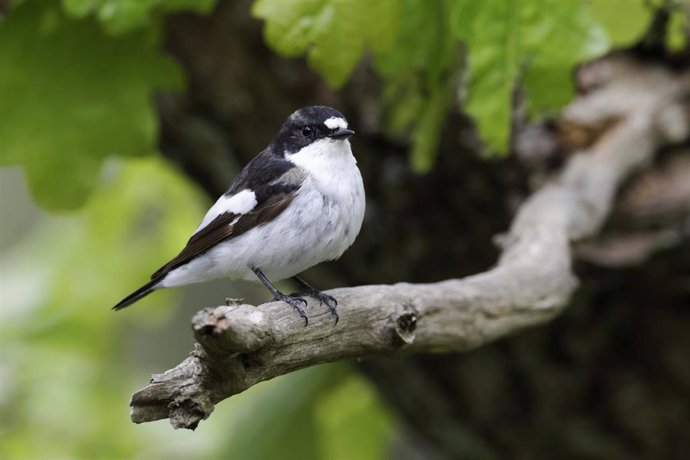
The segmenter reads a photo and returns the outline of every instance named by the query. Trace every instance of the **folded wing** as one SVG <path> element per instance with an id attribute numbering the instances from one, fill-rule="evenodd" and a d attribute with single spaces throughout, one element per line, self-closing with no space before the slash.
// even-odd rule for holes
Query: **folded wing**
<path id="1" fill-rule="evenodd" d="M 154 273 L 150 278 L 158 280 L 174 269 L 183 265 L 212 248 L 221 242 L 238 236 L 254 228 L 272 220 L 288 207 L 294 198 L 294 194 L 289 192 L 270 196 L 258 204 L 250 211 L 244 214 L 238 214 L 230 212 L 221 213 L 193 235 L 183 250 L 174 258 Z"/>

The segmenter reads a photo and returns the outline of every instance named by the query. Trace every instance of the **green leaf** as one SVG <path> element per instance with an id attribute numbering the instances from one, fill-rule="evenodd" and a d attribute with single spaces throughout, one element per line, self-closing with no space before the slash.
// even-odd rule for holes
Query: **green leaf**
<path id="1" fill-rule="evenodd" d="M 576 65 L 605 53 L 611 47 L 605 30 L 592 19 L 589 5 L 576 0 L 568 0 L 558 3 L 558 8 L 553 8 L 553 0 L 540 0 L 530 3 L 531 7 L 525 8 L 524 15 L 525 26 L 524 31 L 524 47 L 527 53 L 525 83 L 530 111 L 534 115 L 544 111 L 552 111 L 559 108 L 571 100 L 574 94 L 574 81 L 572 77 Z M 543 14 L 548 10 L 548 18 Z"/>
<path id="2" fill-rule="evenodd" d="M 690 3 L 686 4 L 683 10 L 680 5 L 674 12 L 673 10 L 668 28 L 667 46 L 672 51 L 679 51 L 685 49 L 688 45 L 688 40 L 687 31 L 690 26 Z"/>
<path id="3" fill-rule="evenodd" d="M 379 53 L 391 47 L 396 37 L 399 19 L 399 2 L 395 0 L 381 0 L 374 2 L 366 0 L 257 0 L 252 11 L 254 16 L 265 20 L 264 33 L 267 43 L 277 52 L 286 57 L 294 57 L 306 55 L 310 65 L 334 87 L 342 87 L 367 49 Z"/>
<path id="4" fill-rule="evenodd" d="M 597 22 L 603 26 L 613 46 L 620 47 L 628 47 L 636 43 L 644 36 L 651 22 L 654 10 L 658 8 L 668 8 L 671 14 L 666 41 L 666 46 L 672 51 L 678 51 L 684 49 L 687 45 L 687 31 L 690 13 L 690 2 L 686 0 L 599 0 L 590 4 L 592 15 Z M 626 14 L 621 14 L 622 10 Z"/>
<path id="5" fill-rule="evenodd" d="M 148 25 L 154 12 L 169 12 L 179 10 L 188 10 L 200 13 L 208 13 L 214 5 L 217 0 L 62 0 L 63 9 L 71 16 L 81 19 L 94 13 L 109 32 L 117 34 L 130 31 L 136 28 Z"/>
<path id="6" fill-rule="evenodd" d="M 612 46 L 619 47 L 624 47 L 629 46 L 637 42 L 643 35 L 648 25 L 650 18 L 650 9 L 646 4 L 646 0 L 598 0 L 589 2 L 588 9 L 594 20 L 604 28 Z"/>
<path id="7" fill-rule="evenodd" d="M 456 3 L 452 15 L 456 36 L 467 44 L 469 53 L 468 62 L 470 73 L 468 96 L 465 109 L 477 122 L 480 132 L 490 149 L 506 151 L 509 135 L 511 98 L 522 59 L 520 36 L 521 27 L 519 6 L 514 1 L 502 2 L 474 2 L 470 0 L 461 0 Z"/>
<path id="8" fill-rule="evenodd" d="M 15 7 L 8 19 L 0 23 L 0 113 L 4 114 L 0 127 L 0 164 L 21 164 L 24 168 L 34 197 L 43 206 L 54 209 L 76 207 L 82 204 L 98 180 L 102 162 L 109 155 L 143 155 L 155 151 L 156 120 L 151 101 L 153 91 L 158 88 L 168 88 L 180 85 L 181 77 L 173 61 L 157 53 L 157 37 L 151 29 L 117 37 L 106 37 L 93 20 L 74 20 L 66 18 L 57 5 L 51 2 L 25 2 Z"/>
<path id="9" fill-rule="evenodd" d="M 445 69 L 447 62 L 447 57 L 450 44 L 447 23 L 445 2 L 421 0 L 402 0 L 400 4 L 400 11 L 399 32 L 393 46 L 386 51 L 377 55 L 374 64 L 376 71 L 383 77 L 391 81 L 404 79 L 411 75 L 423 74 L 428 77 L 426 83 L 430 83 Z"/>
<path id="10" fill-rule="evenodd" d="M 605 51 L 609 45 L 600 27 L 587 18 L 586 5 L 579 0 L 546 0 L 491 2 L 478 2 L 471 0 L 460 0 L 455 3 L 451 18 L 452 26 L 457 38 L 467 44 L 469 53 L 469 66 L 470 78 L 465 109 L 474 118 L 490 151 L 507 151 L 510 133 L 511 106 L 512 94 L 523 69 L 527 69 L 526 86 L 533 109 L 551 108 L 566 101 L 573 94 L 569 75 L 576 63 Z"/>

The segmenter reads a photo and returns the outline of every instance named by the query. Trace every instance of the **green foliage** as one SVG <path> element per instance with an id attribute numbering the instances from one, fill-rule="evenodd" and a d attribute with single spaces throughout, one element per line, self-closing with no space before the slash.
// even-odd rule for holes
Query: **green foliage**
<path id="1" fill-rule="evenodd" d="M 357 64 L 367 48 L 379 52 L 389 48 L 397 34 L 398 14 L 398 0 L 379 0 L 374 2 L 367 0 L 257 0 L 253 8 L 253 13 L 256 17 L 266 20 L 265 35 L 267 43 L 283 56 L 292 57 L 306 54 L 310 65 L 316 70 L 334 87 L 342 86 Z"/>
<path id="2" fill-rule="evenodd" d="M 651 16 L 644 0 L 528 0 L 486 1 L 464 0 L 403 0 L 393 3 L 332 0 L 256 0 L 253 13 L 266 21 L 265 34 L 268 44 L 282 55 L 292 57 L 306 54 L 311 65 L 332 85 L 339 86 L 345 82 L 367 46 L 373 51 L 375 68 L 384 79 L 385 124 L 390 134 L 410 138 L 413 144 L 411 155 L 413 167 L 419 171 L 428 170 L 433 164 L 441 128 L 448 112 L 458 103 L 473 117 L 490 152 L 506 152 L 509 144 L 512 99 L 515 88 L 521 82 L 524 86 L 531 114 L 535 115 L 556 110 L 573 96 L 571 73 L 575 65 L 607 51 L 613 45 L 630 45 L 640 36 Z M 676 33 L 673 39 L 677 48 L 680 35 Z"/>
<path id="3" fill-rule="evenodd" d="M 470 0 L 460 0 L 455 3 L 451 21 L 457 38 L 468 45 L 469 80 L 468 97 L 465 108 L 476 121 L 489 149 L 497 151 L 507 151 L 509 139 L 512 95 L 518 80 L 524 72 L 527 92 L 532 109 L 553 109 L 567 101 L 573 92 L 570 74 L 577 63 L 606 51 L 607 43 L 603 30 L 588 17 L 586 8 L 581 0 L 544 0 L 497 2 L 474 2 Z"/>
<path id="4" fill-rule="evenodd" d="M 665 42 L 668 49 L 672 51 L 678 51 L 687 47 L 687 31 L 690 14 L 690 0 L 646 0 L 645 2 L 625 0 L 602 0 L 591 3 L 591 9 L 594 20 L 603 26 L 607 32 L 613 47 L 625 47 L 640 40 L 647 31 L 651 18 L 650 12 L 654 9 L 664 7 L 669 9 L 671 16 L 668 26 Z"/>
<path id="5" fill-rule="evenodd" d="M 99 20 L 109 32 L 117 34 L 130 31 L 133 29 L 148 25 L 154 12 L 169 12 L 177 10 L 188 10 L 203 13 L 209 12 L 217 0 L 62 0 L 62 4 L 66 13 L 77 18 L 82 18 L 95 14 Z"/>
<path id="6" fill-rule="evenodd" d="M 642 36 L 647 26 L 650 19 L 650 13 L 649 6 L 642 1 L 620 0 L 600 0 L 591 2 L 590 10 L 594 20 L 605 28 L 611 45 L 616 47 L 629 45 L 639 40 Z"/>
<path id="7" fill-rule="evenodd" d="M 318 399 L 314 407 L 316 422 L 320 429 L 321 445 L 321 459 L 340 460 L 363 459 L 378 459 L 389 458 L 388 450 L 394 434 L 393 418 L 381 404 L 374 388 L 365 378 L 355 374 L 340 378 L 337 386 L 333 386 Z"/>
<path id="8" fill-rule="evenodd" d="M 464 108 L 474 119 L 490 151 L 506 151 L 509 139 L 512 95 L 519 79 L 523 76 L 533 113 L 547 109 L 554 109 L 568 100 L 573 90 L 569 75 L 576 63 L 605 51 L 607 41 L 602 29 L 588 17 L 588 13 L 580 0 L 534 0 L 522 2 L 478 2 L 470 0 L 459 0 L 452 2 L 428 2 L 409 0 L 404 3 L 401 32 L 395 47 L 377 58 L 377 69 L 391 89 L 385 99 L 396 116 L 389 125 L 393 133 L 413 131 L 412 165 L 417 171 L 426 171 L 432 166 L 442 124 L 458 93 L 467 93 Z M 467 68 L 467 88 L 461 88 L 458 76 L 460 43 L 464 44 Z"/>
<path id="9" fill-rule="evenodd" d="M 4 119 L 0 126 L 0 165 L 18 163 L 24 167 L 34 196 L 43 206 L 54 209 L 76 207 L 82 204 L 97 182 L 103 159 L 111 155 L 141 155 L 153 152 L 156 132 L 156 121 L 151 102 L 153 89 L 179 86 L 181 78 L 177 68 L 170 59 L 158 54 L 155 30 L 149 29 L 118 37 L 110 37 L 103 34 L 94 21 L 68 19 L 54 2 L 26 2 L 14 7 L 9 18 L 0 23 L 0 109 Z"/>
<path id="10" fill-rule="evenodd" d="M 124 328 L 135 319 L 144 324 L 174 311 L 169 305 L 172 292 L 162 292 L 143 301 L 141 307 L 124 316 L 113 313 L 109 307 L 127 292 L 145 280 L 153 269 L 177 250 L 197 223 L 205 203 L 198 191 L 159 158 L 150 157 L 121 163 L 109 162 L 105 183 L 94 192 L 86 205 L 68 216 L 39 215 L 34 226 L 25 231 L 15 244 L 0 254 L 0 406 L 4 421 L 0 430 L 0 455 L 4 458 L 130 458 L 151 443 L 151 433 L 135 429 L 129 421 L 126 402 L 136 383 L 145 382 L 146 372 L 137 374 L 125 342 Z"/>
<path id="11" fill-rule="evenodd" d="M 690 3 L 686 3 L 685 10 L 679 7 L 674 10 L 671 17 L 667 38 L 667 45 L 670 50 L 675 51 L 679 51 L 685 49 L 688 45 L 688 28 L 690 28 Z"/>
<path id="12" fill-rule="evenodd" d="M 376 459 L 385 458 L 385 453 L 393 433 L 393 419 L 380 404 L 374 388 L 362 377 L 350 372 L 348 367 L 342 364 L 315 367 L 280 378 L 280 383 L 272 382 L 250 389 L 251 397 L 235 407 L 235 417 L 229 426 L 226 441 L 221 448 L 224 458 L 236 458 L 246 460 L 292 458 L 301 460 Z M 261 438 L 262 442 L 257 442 L 257 437 Z"/>

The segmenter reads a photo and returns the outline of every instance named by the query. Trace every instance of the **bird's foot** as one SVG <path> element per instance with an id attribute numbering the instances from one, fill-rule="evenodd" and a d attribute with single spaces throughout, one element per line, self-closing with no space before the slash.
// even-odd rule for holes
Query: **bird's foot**
<path id="1" fill-rule="evenodd" d="M 320 305 L 325 303 L 328 308 L 335 321 L 334 325 L 338 325 L 337 324 L 339 320 L 339 316 L 336 309 L 338 303 L 336 299 L 332 296 L 319 291 L 313 288 L 309 287 L 305 287 L 304 289 L 300 290 L 298 294 L 301 295 L 311 297 L 319 301 Z"/>
<path id="2" fill-rule="evenodd" d="M 304 321 L 306 327 L 308 324 L 308 318 L 304 310 L 300 305 L 302 302 L 306 308 L 308 302 L 302 297 L 298 295 L 286 295 L 279 293 L 274 296 L 274 301 L 282 301 L 288 304 L 293 307 Z"/>

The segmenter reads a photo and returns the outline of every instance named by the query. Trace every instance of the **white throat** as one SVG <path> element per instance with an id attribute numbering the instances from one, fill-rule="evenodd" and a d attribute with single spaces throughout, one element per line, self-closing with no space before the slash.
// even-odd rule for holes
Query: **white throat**
<path id="1" fill-rule="evenodd" d="M 312 175 L 318 182 L 323 183 L 345 179 L 349 175 L 355 173 L 359 175 L 356 165 L 356 160 L 352 153 L 351 147 L 348 140 L 337 140 L 328 138 L 316 141 L 293 154 L 286 154 L 286 159 Z"/>

